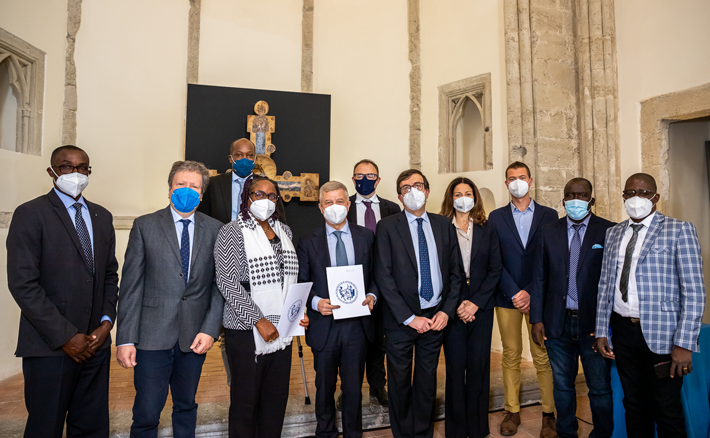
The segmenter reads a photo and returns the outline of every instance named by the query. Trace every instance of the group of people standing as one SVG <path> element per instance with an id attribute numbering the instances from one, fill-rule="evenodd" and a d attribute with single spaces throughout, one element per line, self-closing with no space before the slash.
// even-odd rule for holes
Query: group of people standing
<path id="1" fill-rule="evenodd" d="M 28 415 L 25 437 L 61 437 L 66 422 L 67 436 L 108 437 L 108 398 L 111 328 L 117 323 L 117 362 L 135 371 L 132 437 L 155 437 L 169 391 L 173 398 L 172 423 L 174 437 L 195 436 L 197 407 L 195 397 L 206 353 L 220 337 L 230 388 L 229 437 L 280 437 L 288 399 L 293 341 L 276 330 L 288 288 L 294 283 L 313 282 L 302 320 L 315 369 L 317 437 L 337 437 L 336 412 L 342 409 L 342 434 L 347 437 L 362 436 L 362 382 L 366 373 L 372 397 L 388 408 L 393 435 L 400 437 L 432 437 L 439 359 L 443 345 L 446 364 L 445 423 L 446 437 L 486 437 L 489 433 L 490 354 L 494 315 L 498 320 L 503 346 L 502 363 L 506 410 L 499 433 L 514 436 L 520 423 L 520 372 L 523 320 L 528 329 L 543 407 L 540 437 L 577 437 L 575 380 L 581 358 L 589 393 L 595 437 L 611 437 L 613 429 L 610 359 L 616 361 L 623 389 L 628 437 L 652 437 L 655 423 L 660 437 L 686 436 L 680 396 L 683 375 L 691 372 L 705 301 L 700 248 L 694 226 L 656 212 L 659 196 L 652 176 L 634 174 L 627 180 L 622 196 L 629 219 L 617 225 L 593 214 L 593 185 L 583 177 L 570 180 L 563 191 L 565 217 L 531 199 L 532 176 L 524 162 L 511 163 L 505 175 L 512 202 L 486 215 L 478 187 L 469 178 L 457 177 L 447 186 L 439 214 L 426 212 L 430 188 L 426 175 L 415 169 L 404 170 L 396 179 L 398 199 L 404 208 L 375 194 L 381 180 L 377 165 L 371 160 L 358 161 L 353 170 L 354 195 L 337 180 L 320 187 L 319 206 L 325 220 L 294 246 L 276 182 L 254 174 L 255 147 L 248 139 L 236 140 L 230 147 L 231 172 L 210 178 L 203 164 L 187 160 L 174 163 L 168 177 L 168 207 L 136 219 L 130 233 L 120 285 L 111 213 L 81 196 L 91 173 L 88 154 L 73 145 L 56 148 L 47 171 L 55 186 L 49 193 L 16 208 L 7 238 L 9 287 L 22 312 L 16 356 L 22 357 Z M 334 320 L 336 305 L 328 297 L 327 267 L 362 265 L 369 316 Z M 667 362 L 668 376 L 658 375 L 656 364 Z"/>

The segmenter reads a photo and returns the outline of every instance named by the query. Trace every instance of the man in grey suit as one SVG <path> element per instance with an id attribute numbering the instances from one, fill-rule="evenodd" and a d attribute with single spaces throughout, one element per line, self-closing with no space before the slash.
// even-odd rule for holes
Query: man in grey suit
<path id="1" fill-rule="evenodd" d="M 206 352 L 211 348 L 220 331 L 224 301 L 216 285 L 213 249 L 221 222 L 195 211 L 209 181 L 208 170 L 200 163 L 189 161 L 177 161 L 173 165 L 168 178 L 170 207 L 135 219 L 130 235 L 122 274 L 117 317 L 117 361 L 124 368 L 135 367 L 134 376 L 135 396 L 131 437 L 157 437 L 160 416 L 170 388 L 173 402 L 172 426 L 175 437 L 195 437 L 197 406 L 195 396 Z"/>

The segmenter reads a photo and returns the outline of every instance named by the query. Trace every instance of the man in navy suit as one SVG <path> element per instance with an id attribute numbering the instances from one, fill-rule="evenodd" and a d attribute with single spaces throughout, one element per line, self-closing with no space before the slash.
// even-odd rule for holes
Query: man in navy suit
<path id="1" fill-rule="evenodd" d="M 377 187 L 381 181 L 377 164 L 373 160 L 364 159 L 355 164 L 352 179 L 357 193 L 350 196 L 350 205 L 348 213 L 348 222 L 366 227 L 375 232 L 377 223 L 382 219 L 400 212 L 400 207 L 396 203 L 380 197 L 376 193 Z M 375 337 L 368 347 L 366 363 L 366 375 L 369 386 L 370 397 L 376 397 L 379 403 L 384 406 L 388 406 L 388 397 L 386 388 L 385 350 L 384 329 L 382 323 L 382 306 L 377 306 L 372 313 L 375 321 Z"/>
<path id="2" fill-rule="evenodd" d="M 522 331 L 523 315 L 527 321 L 528 332 L 531 333 L 529 314 L 535 262 L 540 242 L 540 228 L 546 224 L 555 222 L 558 218 L 556 211 L 535 202 L 530 198 L 529 189 L 533 181 L 528 166 L 521 162 L 513 162 L 506 170 L 506 185 L 512 196 L 511 203 L 492 212 L 489 217 L 489 223 L 494 226 L 499 236 L 503 268 L 496 298 L 496 314 L 503 346 L 503 355 L 502 364 L 506 415 L 500 426 L 500 434 L 506 436 L 515 434 L 520 423 L 520 404 L 519 400 L 520 380 L 520 367 L 522 352 Z M 543 410 L 541 438 L 556 437 L 554 415 L 555 407 L 553 393 L 552 372 L 545 348 L 531 342 L 530 347 L 538 378 Z"/>
<path id="3" fill-rule="evenodd" d="M 390 400 L 389 409 L 393 435 L 399 437 L 431 437 L 434 431 L 433 418 L 436 395 L 439 356 L 443 342 L 443 330 L 456 311 L 462 282 L 461 257 L 456 231 L 449 218 L 426 212 L 426 203 L 429 193 L 429 184 L 425 176 L 417 169 L 410 169 L 401 173 L 397 179 L 397 192 L 405 207 L 405 211 L 384 219 L 378 223 L 376 238 L 376 282 L 384 304 L 383 310 L 389 382 L 388 386 Z"/>
<path id="4" fill-rule="evenodd" d="M 592 196 L 592 184 L 584 178 L 574 178 L 567 183 L 564 190 L 564 204 L 567 216 L 545 226 L 541 229 L 541 239 L 530 309 L 530 319 L 533 329 L 532 338 L 537 345 L 546 346 L 553 373 L 555 403 L 557 407 L 557 432 L 560 437 L 577 437 L 575 380 L 578 373 L 578 364 L 581 359 L 586 380 L 594 427 L 592 435 L 599 438 L 611 437 L 613 432 L 613 410 L 609 361 L 593 350 L 598 286 L 604 252 L 605 231 L 615 224 L 591 213 L 595 200 Z"/>
<path id="5" fill-rule="evenodd" d="M 313 233 L 300 239 L 297 250 L 299 262 L 299 282 L 314 282 L 308 299 L 310 326 L 306 333 L 306 340 L 313 352 L 316 375 L 316 437 L 337 437 L 335 395 L 338 374 L 340 375 L 343 405 L 342 422 L 344 437 L 362 437 L 362 396 L 361 391 L 368 344 L 374 339 L 375 327 L 372 315 L 343 319 L 334 319 L 333 310 L 341 307 L 329 300 L 327 267 L 361 265 L 367 292 L 362 291 L 362 305 L 373 309 L 378 293 L 372 276 L 374 235 L 371 230 L 348 222 L 346 217 L 350 203 L 346 186 L 339 182 L 331 181 L 320 187 L 319 206 L 325 218 L 326 224 L 318 227 Z"/>

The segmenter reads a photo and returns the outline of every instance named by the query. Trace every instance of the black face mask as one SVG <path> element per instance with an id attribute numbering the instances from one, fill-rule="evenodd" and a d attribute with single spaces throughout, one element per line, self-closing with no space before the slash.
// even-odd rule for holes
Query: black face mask
<path id="1" fill-rule="evenodd" d="M 363 196 L 367 196 L 374 192 L 377 180 L 370 180 L 364 177 L 360 180 L 355 180 L 355 186 L 356 190 L 359 194 Z"/>

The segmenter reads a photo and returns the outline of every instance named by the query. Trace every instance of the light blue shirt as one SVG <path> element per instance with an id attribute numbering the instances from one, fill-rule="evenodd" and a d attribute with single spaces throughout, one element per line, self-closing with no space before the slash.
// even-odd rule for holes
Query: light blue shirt
<path id="1" fill-rule="evenodd" d="M 575 233 L 574 227 L 572 226 L 576 224 L 567 216 L 568 247 L 568 251 L 570 249 L 573 237 Z M 581 222 L 582 226 L 579 231 L 580 241 L 580 247 L 581 249 L 581 244 L 584 240 L 584 236 L 588 227 L 588 224 L 591 217 L 591 213 Z M 568 294 L 566 301 L 567 309 L 578 310 L 578 302 L 571 299 Z M 570 275 L 575 275 L 575 273 L 570 272 L 569 276 Z M 579 291 L 579 285 L 578 288 Z"/>
<path id="2" fill-rule="evenodd" d="M 181 248 L 182 236 L 184 224 L 180 220 L 187 219 L 191 221 L 188 225 L 189 242 L 190 256 L 190 260 L 192 260 L 192 255 L 194 238 L 195 220 L 195 213 L 186 218 L 181 217 L 174 209 L 171 205 L 170 210 L 175 224 L 177 239 L 179 247 Z M 188 272 L 185 274 L 189 280 L 189 272 L 190 268 L 188 265 Z"/>
<path id="3" fill-rule="evenodd" d="M 535 207 L 535 203 L 532 199 L 530 203 L 524 212 L 519 211 L 511 201 L 510 205 L 515 223 L 524 248 L 526 247 L 533 219 Z"/>
<path id="4" fill-rule="evenodd" d="M 434 295 L 430 301 L 426 301 L 420 296 L 420 305 L 422 310 L 437 306 L 441 300 L 441 296 L 443 285 L 442 277 L 436 244 L 428 215 L 425 211 L 421 217 L 423 220 L 422 227 L 427 242 L 430 264 L 432 283 Z M 409 226 L 417 262 L 418 286 L 418 290 L 421 290 L 421 275 L 419 247 L 418 226 L 417 217 L 409 212 L 405 210 L 405 212 Z M 403 322 L 406 326 L 414 319 L 415 315 L 413 315 Z"/>
<path id="5" fill-rule="evenodd" d="M 241 201 L 241 196 L 245 181 L 249 176 L 243 178 L 238 176 L 236 172 L 232 171 L 232 211 L 231 219 L 232 221 L 236 220 L 239 213 Z"/>
<path id="6" fill-rule="evenodd" d="M 341 230 L 342 234 L 340 235 L 345 247 L 348 260 L 348 265 L 355 265 L 355 253 L 353 239 L 347 220 L 345 224 Z M 339 231 L 332 227 L 326 222 L 325 226 L 326 228 L 327 241 L 330 259 L 330 263 L 332 267 L 337 266 L 336 253 L 337 238 L 334 232 Z M 315 295 L 312 300 L 312 306 L 313 310 L 318 311 L 318 304 L 322 298 Z M 374 294 L 368 293 L 368 296 L 374 296 Z"/>
<path id="7" fill-rule="evenodd" d="M 78 202 L 78 203 L 82 204 L 81 213 L 83 219 L 87 227 L 92 247 L 92 254 L 95 254 L 94 245 L 93 226 L 90 213 L 87 205 L 82 195 L 80 196 L 78 201 L 54 188 L 55 192 L 65 206 L 76 229 L 76 210 L 73 205 Z M 108 320 L 113 325 L 111 318 L 106 315 L 101 318 L 101 322 Z"/>

